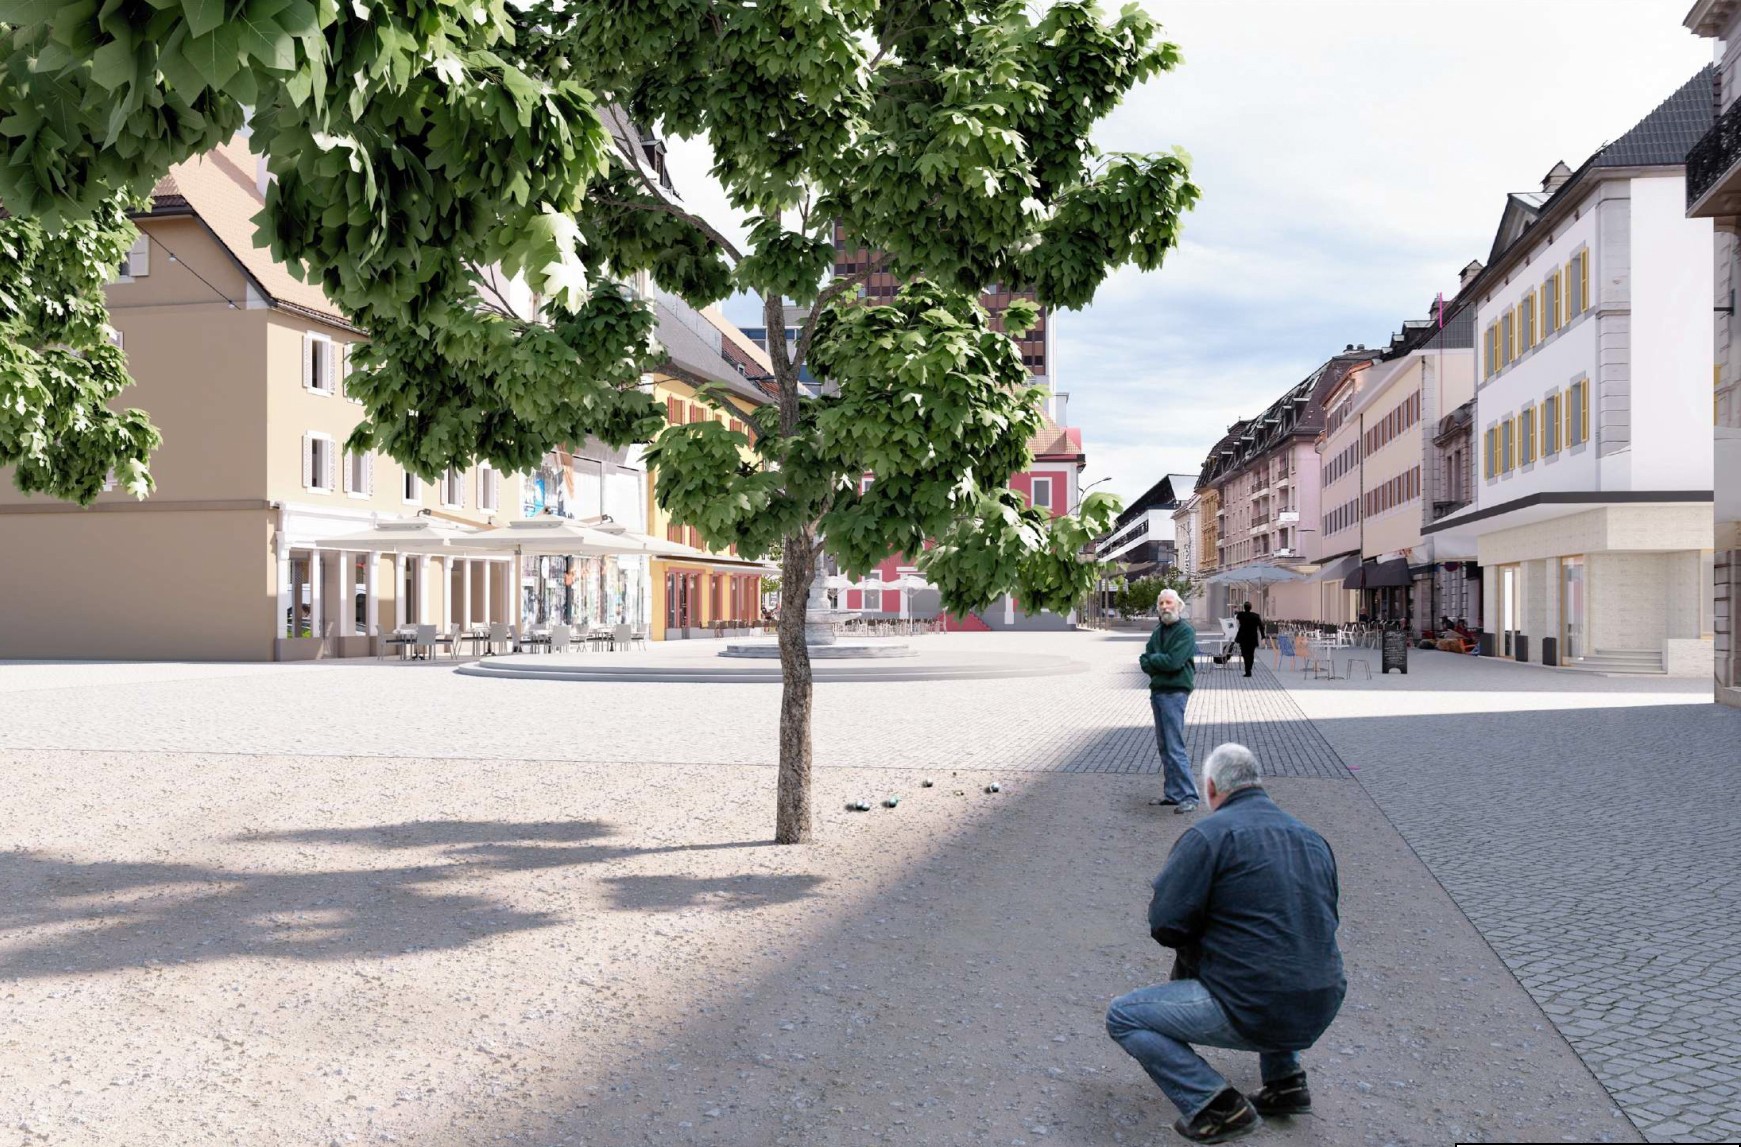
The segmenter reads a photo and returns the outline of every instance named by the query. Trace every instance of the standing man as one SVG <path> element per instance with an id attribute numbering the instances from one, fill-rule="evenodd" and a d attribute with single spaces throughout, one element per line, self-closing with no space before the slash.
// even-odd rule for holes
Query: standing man
<path id="1" fill-rule="evenodd" d="M 1250 1134 L 1268 1117 L 1309 1112 L 1310 1096 L 1298 1053 L 1314 1044 L 1335 1018 L 1347 990 L 1336 934 L 1339 922 L 1337 870 L 1332 850 L 1319 834 L 1276 806 L 1265 790 L 1257 760 L 1243 745 L 1223 744 L 1208 755 L 1203 782 L 1213 815 L 1186 828 L 1156 880 L 1148 920 L 1152 938 L 1177 952 L 1172 982 L 1133 991 L 1113 1001 L 1107 1013 L 1107 1033 L 1129 1053 L 1182 1112 L 1173 1129 L 1192 1142 L 1216 1143 Z M 1258 1052 L 1262 1089 L 1248 1100 L 1192 1050 L 1193 1044 Z"/>
<path id="2" fill-rule="evenodd" d="M 1237 626 L 1234 643 L 1239 647 L 1244 664 L 1244 677 L 1251 678 L 1256 648 L 1266 635 L 1262 618 L 1253 610 L 1251 602 L 1246 601 L 1239 612 L 1235 615 Z"/>
<path id="3" fill-rule="evenodd" d="M 1189 696 L 1194 686 L 1194 664 L 1197 651 L 1195 631 L 1183 617 L 1183 599 L 1170 587 L 1159 594 L 1157 603 L 1160 620 L 1139 660 L 1139 667 L 1149 676 L 1152 710 L 1156 726 L 1157 743 L 1163 766 L 1162 796 L 1150 804 L 1172 806 L 1177 814 L 1190 813 L 1197 808 L 1199 796 L 1192 776 L 1184 738 L 1184 716 Z"/>

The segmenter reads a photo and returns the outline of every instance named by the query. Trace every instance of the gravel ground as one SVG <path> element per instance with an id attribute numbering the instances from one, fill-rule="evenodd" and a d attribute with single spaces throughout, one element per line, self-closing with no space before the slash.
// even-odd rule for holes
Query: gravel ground
<path id="1" fill-rule="evenodd" d="M 931 790 L 901 768 L 836 767 L 817 773 L 820 843 L 800 850 L 768 846 L 774 772 L 759 765 L 0 749 L 10 811 L 0 866 L 0 1144 L 400 1144 L 1171 1144 L 1171 1107 L 1102 1031 L 1105 1002 L 1131 986 L 1165 978 L 1168 959 L 1144 934 L 1147 885 L 1184 820 L 1145 807 L 1153 777 L 936 769 Z M 1271 1124 L 1270 1139 L 1333 1144 L 1636 1140 L 1590 1074 L 1353 780 L 1278 778 L 1276 795 L 1330 837 L 1341 858 L 1351 998 L 1309 1062 L 1318 1107 L 1312 1118 Z M 897 794 L 899 809 L 846 813 L 846 799 Z M 1254 1057 L 1218 1056 L 1239 1085 L 1255 1086 Z M 299 682 L 333 675 L 295 669 L 275 677 L 291 705 Z M 213 727 L 246 727 L 248 712 L 218 707 Z"/>

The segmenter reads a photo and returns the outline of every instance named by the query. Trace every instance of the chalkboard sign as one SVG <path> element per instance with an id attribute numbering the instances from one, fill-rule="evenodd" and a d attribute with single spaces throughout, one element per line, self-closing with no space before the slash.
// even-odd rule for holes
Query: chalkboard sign
<path id="1" fill-rule="evenodd" d="M 1388 630 L 1383 634 L 1381 658 L 1383 674 L 1388 674 L 1394 667 L 1406 675 L 1408 671 L 1407 660 L 1407 635 L 1399 630 Z"/>

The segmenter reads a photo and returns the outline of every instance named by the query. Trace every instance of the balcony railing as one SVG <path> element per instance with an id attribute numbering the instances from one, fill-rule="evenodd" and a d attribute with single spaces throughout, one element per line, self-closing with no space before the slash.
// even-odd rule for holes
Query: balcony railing
<path id="1" fill-rule="evenodd" d="M 1741 101 L 1737 101 L 1724 112 L 1709 131 L 1695 144 L 1686 156 L 1686 201 L 1689 209 L 1714 188 L 1741 160 Z"/>

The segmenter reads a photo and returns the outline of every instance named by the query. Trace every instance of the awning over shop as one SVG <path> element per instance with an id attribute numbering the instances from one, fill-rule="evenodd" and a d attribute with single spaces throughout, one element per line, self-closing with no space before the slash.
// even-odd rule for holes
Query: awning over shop
<path id="1" fill-rule="evenodd" d="M 1333 560 L 1310 576 L 1310 580 L 1320 581 L 1346 580 L 1349 575 L 1360 566 L 1361 560 L 1358 555 L 1350 554 Z"/>
<path id="2" fill-rule="evenodd" d="M 1343 581 L 1346 588 L 1372 589 L 1409 587 L 1414 581 L 1407 559 L 1399 558 L 1387 561 L 1362 564 Z"/>

